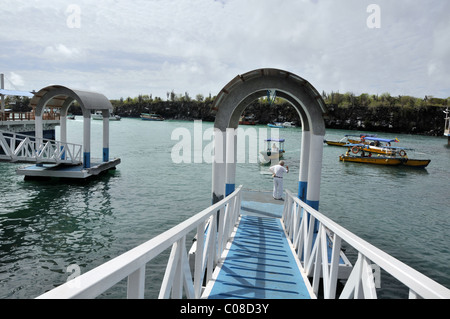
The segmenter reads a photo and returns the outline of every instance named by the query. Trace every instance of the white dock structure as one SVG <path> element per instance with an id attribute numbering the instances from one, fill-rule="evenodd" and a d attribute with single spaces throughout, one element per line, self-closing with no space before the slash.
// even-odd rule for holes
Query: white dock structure
<path id="1" fill-rule="evenodd" d="M 127 279 L 127 298 L 145 298 L 146 286 L 146 266 L 160 254 L 171 249 L 158 297 L 163 299 L 170 298 L 206 299 L 269 298 L 294 299 L 377 298 L 377 279 L 374 269 L 382 269 L 407 287 L 409 292 L 405 298 L 450 298 L 450 290 L 380 250 L 338 225 L 318 211 L 323 140 L 325 129 L 323 120 L 324 104 L 316 89 L 305 80 L 286 71 L 271 69 L 259 69 L 238 76 L 225 86 L 217 97 L 213 107 L 217 110 L 215 125 L 215 157 L 213 162 L 212 205 L 164 233 L 56 288 L 42 294 L 37 298 L 95 298 L 121 281 Z M 297 110 L 302 121 L 303 133 L 300 166 L 299 189 L 296 195 L 287 190 L 284 202 L 271 200 L 271 194 L 252 194 L 234 185 L 236 170 L 235 134 L 233 130 L 237 127 L 240 115 L 247 105 L 255 99 L 266 95 L 267 90 L 276 90 L 277 94 L 290 102 Z M 342 250 L 344 244 L 357 252 L 357 259 L 353 265 L 348 260 Z M 187 239 L 195 236 L 196 240 L 193 245 Z M 340 290 L 338 282 L 344 287 Z"/>
<path id="2" fill-rule="evenodd" d="M 24 162 L 35 163 L 35 165 L 17 169 L 17 174 L 23 175 L 27 178 L 69 178 L 84 179 L 116 167 L 121 162 L 118 158 L 110 159 L 109 150 L 109 116 L 112 106 L 109 100 L 103 95 L 99 93 L 71 89 L 60 85 L 51 85 L 36 92 L 31 100 L 31 105 L 35 110 L 35 136 L 27 136 L 8 132 L 0 131 L 0 160 L 15 162 Z M 80 104 L 83 114 L 83 146 L 72 144 L 67 142 L 67 112 L 69 108 L 75 101 Z M 91 159 L 91 110 L 100 110 L 103 115 L 103 158 L 95 161 Z M 43 138 L 43 119 L 44 109 L 49 107 L 60 109 L 60 133 L 61 141 L 48 140 Z"/>
<path id="3" fill-rule="evenodd" d="M 239 186 L 235 191 L 223 199 L 169 230 L 125 253 L 37 297 L 39 299 L 49 299 L 96 298 L 121 281 L 127 278 L 127 293 L 125 297 L 130 299 L 145 298 L 146 282 L 146 266 L 164 251 L 171 250 L 158 298 L 181 298 L 196 299 L 209 298 L 215 284 L 219 283 L 221 272 L 225 272 L 228 264 L 237 259 L 227 258 L 234 245 L 240 245 L 247 249 L 253 249 L 254 245 L 244 241 L 237 235 L 241 227 L 245 227 L 245 219 L 249 216 L 242 210 L 241 205 L 245 192 Z M 408 298 L 450 299 L 450 290 L 375 247 L 337 224 L 287 191 L 287 197 L 282 208 L 282 217 L 256 217 L 268 221 L 280 222 L 282 226 L 282 237 L 288 244 L 290 256 L 295 262 L 301 286 L 306 287 L 307 295 L 298 295 L 308 299 L 318 298 L 319 289 L 323 290 L 322 298 L 376 298 L 378 286 L 373 270 L 378 267 L 397 279 L 409 289 Z M 266 277 L 251 278 L 235 267 L 234 272 L 240 279 L 240 290 L 246 290 L 246 298 L 260 298 L 260 291 L 274 291 L 275 284 L 270 272 L 261 272 Z M 358 259 L 351 269 L 347 280 L 341 280 L 344 284 L 343 289 L 337 290 L 340 249 L 344 243 L 352 247 L 358 252 Z M 191 244 L 187 239 L 192 232 L 196 233 L 196 251 L 193 262 L 189 262 L 189 248 Z M 249 257 L 256 257 L 247 253 L 241 257 L 242 265 L 250 265 Z M 287 266 L 281 265 L 278 269 L 278 279 L 282 278 Z M 260 254 L 259 260 L 252 262 L 260 267 L 263 259 L 267 262 L 267 258 Z M 252 287 L 255 281 L 265 284 L 261 287 Z M 317 222 L 319 231 L 315 232 L 311 226 Z M 279 296 L 286 297 L 286 292 L 282 290 Z M 219 227 L 207 227 L 218 223 Z M 229 292 L 237 287 L 229 286 Z M 330 240 L 333 245 L 330 251 Z"/>
<path id="4" fill-rule="evenodd" d="M 1 101 L 0 116 L 0 131 L 12 132 L 34 136 L 35 135 L 34 114 L 34 109 L 30 112 L 15 112 L 10 109 L 6 109 L 6 97 L 23 97 L 32 98 L 35 93 L 27 91 L 11 90 L 5 89 L 4 80 L 4 74 L 0 74 L 0 97 Z M 43 119 L 43 134 L 46 139 L 54 139 L 55 135 L 55 128 L 59 123 L 59 114 L 53 112 L 53 109 L 49 109 L 50 112 L 45 112 Z"/>
<path id="5" fill-rule="evenodd" d="M 444 120 L 445 120 L 444 129 L 444 137 L 445 135 L 448 139 L 448 145 L 450 145 L 450 111 L 448 107 L 444 111 L 444 112 L 446 116 Z"/>
<path id="6" fill-rule="evenodd" d="M 59 164 L 77 165 L 82 164 L 82 145 L 68 143 L 41 138 L 41 139 L 31 136 L 4 131 L 0 131 L 0 161 L 4 161 L 16 163 Z"/>

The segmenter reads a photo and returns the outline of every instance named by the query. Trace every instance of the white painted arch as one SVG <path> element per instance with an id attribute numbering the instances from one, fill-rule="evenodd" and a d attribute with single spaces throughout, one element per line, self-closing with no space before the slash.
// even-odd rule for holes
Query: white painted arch
<path id="1" fill-rule="evenodd" d="M 113 108 L 109 100 L 103 94 L 87 91 L 71 89 L 67 87 L 59 85 L 50 85 L 38 91 L 31 100 L 30 104 L 35 110 L 35 128 L 36 138 L 42 138 L 43 133 L 42 124 L 42 115 L 46 107 L 60 108 L 60 118 L 61 142 L 67 142 L 67 112 L 72 103 L 76 101 L 80 104 L 83 114 L 84 123 L 83 128 L 83 166 L 90 169 L 91 161 L 90 135 L 91 127 L 91 110 L 101 110 L 103 117 L 103 162 L 108 162 L 109 158 L 109 115 Z"/>
<path id="2" fill-rule="evenodd" d="M 214 126 L 217 133 L 215 137 L 215 148 L 216 152 L 221 149 L 227 160 L 226 154 L 231 152 L 228 147 L 235 144 L 227 140 L 226 129 L 238 127 L 239 118 L 246 107 L 256 99 L 267 95 L 267 90 L 275 90 L 277 96 L 286 99 L 297 111 L 300 117 L 303 129 L 298 192 L 300 198 L 311 206 L 317 209 L 319 202 L 321 173 L 323 149 L 323 140 L 325 133 L 325 127 L 323 116 L 326 112 L 326 106 L 320 94 L 308 81 L 287 71 L 269 68 L 254 70 L 237 76 L 222 89 L 216 98 L 213 107 L 217 112 Z M 212 190 L 214 203 L 220 200 L 234 189 L 235 172 L 236 161 L 222 163 L 214 159 L 213 164 Z"/>

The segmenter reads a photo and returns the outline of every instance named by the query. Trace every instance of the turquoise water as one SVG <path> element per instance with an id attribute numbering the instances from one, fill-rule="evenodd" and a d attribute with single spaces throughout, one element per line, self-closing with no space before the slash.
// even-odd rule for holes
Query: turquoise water
<path id="1" fill-rule="evenodd" d="M 170 138 L 175 129 L 186 128 L 193 133 L 194 123 L 177 121 L 151 122 L 125 118 L 118 122 L 110 122 L 110 156 L 122 158 L 118 169 L 87 183 L 74 183 L 24 181 L 23 177 L 15 175 L 15 169 L 24 164 L 0 163 L 0 187 L 2 194 L 0 205 L 0 298 L 33 298 L 52 288 L 65 282 L 71 274 L 66 268 L 75 263 L 83 273 L 138 245 L 159 234 L 207 207 L 211 202 L 211 163 L 177 163 L 172 162 L 172 149 L 180 140 Z M 345 149 L 325 145 L 321 186 L 320 211 L 367 241 L 449 288 L 450 280 L 448 265 L 450 258 L 449 242 L 450 212 L 449 186 L 450 174 L 450 149 L 445 138 L 404 135 L 383 135 L 383 137 L 398 137 L 402 145 L 417 149 L 419 158 L 431 158 L 431 163 L 425 170 L 396 167 L 382 167 L 339 162 L 338 157 Z M 286 161 L 291 171 L 285 179 L 285 187 L 296 193 L 302 129 L 280 129 L 280 136 L 286 139 Z M 238 163 L 236 183 L 250 189 L 268 190 L 272 189 L 272 181 L 266 167 L 251 163 Z M 165 254 L 147 267 L 147 297 L 155 299 L 165 265 Z M 92 157 L 101 157 L 102 121 L 92 121 Z M 80 118 L 69 122 L 68 141 L 81 144 L 83 124 Z M 337 140 L 349 132 L 337 130 L 327 130 L 326 139 Z M 124 283 L 104 295 L 109 298 L 123 297 Z M 386 280 L 386 284 L 394 291 L 398 286 Z M 211 128 L 213 123 L 202 123 L 203 129 Z M 255 131 L 266 130 L 266 126 L 255 126 Z M 206 148 L 210 141 L 204 140 L 202 149 Z M 200 150 L 192 150 L 192 160 L 195 154 Z"/>

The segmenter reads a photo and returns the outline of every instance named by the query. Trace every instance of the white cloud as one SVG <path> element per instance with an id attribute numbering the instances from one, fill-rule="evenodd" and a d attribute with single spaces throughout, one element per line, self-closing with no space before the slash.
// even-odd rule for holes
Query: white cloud
<path id="1" fill-rule="evenodd" d="M 418 96 L 428 94 L 444 97 L 450 96 L 449 62 L 450 48 L 448 37 L 450 26 L 446 13 L 450 11 L 450 2 L 433 0 L 426 3 L 420 0 L 398 1 L 378 0 L 381 11 L 381 29 L 369 29 L 365 23 L 369 14 L 365 9 L 374 1 L 362 0 L 298 0 L 237 0 L 221 1 L 205 0 L 185 1 L 175 0 L 127 1 L 121 0 L 79 1 L 34 0 L 3 0 L 2 7 L 4 15 L 0 37 L 2 48 L 0 67 L 1 72 L 14 72 L 21 75 L 30 89 L 38 89 L 49 83 L 71 85 L 78 84 L 101 88 L 107 97 L 133 96 L 143 93 L 165 97 L 167 92 L 214 95 L 237 74 L 263 67 L 274 67 L 288 70 L 308 80 L 320 91 L 346 91 L 376 93 L 408 94 Z M 74 3 L 80 8 L 80 28 L 71 28 L 67 26 L 68 6 Z"/>
<path id="2" fill-rule="evenodd" d="M 44 49 L 43 54 L 46 58 L 53 60 L 67 60 L 78 59 L 81 55 L 81 53 L 79 49 L 75 48 L 69 48 L 67 47 L 63 44 L 58 44 L 56 45 L 48 46 Z"/>
<path id="3" fill-rule="evenodd" d="M 10 72 L 9 76 L 9 80 L 15 88 L 16 86 L 19 87 L 20 87 L 24 85 L 25 83 L 23 77 L 18 74 L 14 72 Z"/>

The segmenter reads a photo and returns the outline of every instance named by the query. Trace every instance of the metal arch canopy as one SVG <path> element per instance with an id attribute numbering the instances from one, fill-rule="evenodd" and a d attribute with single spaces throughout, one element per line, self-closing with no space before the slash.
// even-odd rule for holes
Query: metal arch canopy
<path id="1" fill-rule="evenodd" d="M 258 98 L 266 95 L 268 90 L 276 90 L 277 96 L 282 97 L 292 104 L 300 115 L 303 130 L 299 180 L 299 197 L 314 208 L 318 208 L 320 188 L 320 180 L 322 161 L 323 138 L 325 134 L 325 124 L 322 116 L 327 112 L 324 100 L 316 89 L 306 80 L 296 75 L 286 71 L 270 68 L 264 68 L 251 71 L 237 76 L 226 85 L 217 96 L 212 108 L 217 111 L 214 126 L 218 131 L 224 132 L 229 128 L 237 128 L 240 116 L 245 108 L 253 101 Z M 213 167 L 213 202 L 218 201 L 234 189 L 235 162 L 231 163 L 227 160 L 226 164 L 214 158 Z M 232 153 L 232 142 L 228 141 L 225 134 L 218 134 L 215 140 L 215 150 L 222 154 Z M 226 154 L 223 158 L 227 158 Z"/>
<path id="2" fill-rule="evenodd" d="M 66 87 L 58 85 L 53 85 L 44 88 L 35 94 L 30 103 L 32 107 L 35 107 L 37 116 L 41 115 L 44 107 L 68 108 L 72 102 L 76 100 L 80 104 L 84 115 L 92 110 L 112 110 L 113 108 L 109 100 L 102 94 L 94 92 L 70 89 Z"/>
<path id="3" fill-rule="evenodd" d="M 249 103 L 260 97 L 266 96 L 268 90 L 277 90 L 277 96 L 282 97 L 291 103 L 297 110 L 301 116 L 306 115 L 314 131 L 324 130 L 323 115 L 326 111 L 325 103 L 319 93 L 309 82 L 302 78 L 289 72 L 277 69 L 266 69 L 259 69 L 237 76 L 232 80 L 221 90 L 216 99 L 213 106 L 217 111 L 215 127 L 224 130 L 228 127 L 237 127 L 238 120 L 241 113 Z"/>
<path id="4" fill-rule="evenodd" d="M 91 110 L 101 110 L 103 117 L 103 162 L 109 162 L 109 123 L 108 121 L 109 113 L 113 108 L 111 103 L 103 94 L 87 91 L 79 90 L 75 90 L 59 85 L 53 85 L 44 88 L 37 92 L 31 100 L 30 104 L 35 110 L 35 126 L 36 138 L 42 138 L 43 134 L 43 129 L 42 116 L 45 107 L 60 108 L 61 118 L 60 126 L 61 128 L 61 141 L 65 143 L 67 138 L 67 132 L 66 117 L 67 111 L 71 104 L 76 101 L 80 104 L 83 114 L 83 168 L 91 168 L 91 123 L 90 125 Z"/>

